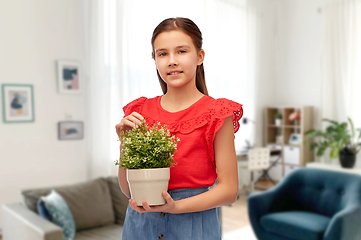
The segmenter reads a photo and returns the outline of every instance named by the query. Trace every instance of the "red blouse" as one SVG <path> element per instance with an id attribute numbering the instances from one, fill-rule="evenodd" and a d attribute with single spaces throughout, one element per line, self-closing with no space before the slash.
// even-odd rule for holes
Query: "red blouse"
<path id="1" fill-rule="evenodd" d="M 233 116 L 234 134 L 239 130 L 239 121 L 243 114 L 242 105 L 227 99 L 215 99 L 208 96 L 204 96 L 199 100 L 188 108 L 177 112 L 168 112 L 162 108 L 160 102 L 161 96 L 149 99 L 142 97 L 133 101 L 126 105 L 123 109 L 126 117 L 133 112 L 137 112 L 143 116 L 147 124 L 151 126 L 158 122 L 162 125 L 167 125 L 170 132 L 180 139 L 177 146 L 177 150 L 174 155 L 174 159 L 178 164 L 170 169 L 169 190 L 173 189 L 188 188 L 194 188 L 208 186 L 212 186 L 217 178 L 213 145 L 215 134 L 221 127 L 226 117 Z"/>

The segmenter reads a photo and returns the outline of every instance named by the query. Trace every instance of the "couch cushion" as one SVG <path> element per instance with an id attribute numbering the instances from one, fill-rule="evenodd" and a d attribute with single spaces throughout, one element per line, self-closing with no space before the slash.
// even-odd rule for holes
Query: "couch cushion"
<path id="1" fill-rule="evenodd" d="M 115 215 L 116 223 L 120 224 L 124 223 L 126 211 L 129 203 L 129 198 L 124 195 L 120 188 L 119 184 L 118 177 L 108 177 L 107 179 L 109 186 L 110 191 L 112 198 L 113 207 Z"/>
<path id="2" fill-rule="evenodd" d="M 49 195 L 40 197 L 40 201 L 41 201 L 45 204 L 47 211 L 51 217 L 51 221 L 63 229 L 64 239 L 67 240 L 73 240 L 73 239 L 75 235 L 75 225 L 73 217 L 67 204 L 65 201 L 56 191 L 52 190 Z"/>
<path id="3" fill-rule="evenodd" d="M 109 187 L 105 178 L 100 178 L 83 183 L 64 186 L 45 188 L 22 191 L 24 202 L 28 208 L 37 213 L 37 202 L 40 196 L 45 196 L 53 189 L 59 193 L 66 201 L 71 211 L 74 218 L 77 230 L 87 229 L 114 223 L 115 220 L 112 206 L 112 202 Z"/>
<path id="4" fill-rule="evenodd" d="M 103 239 L 110 240 L 118 240 L 122 239 L 122 235 L 123 227 L 119 225 L 114 224 L 112 225 L 104 226 L 99 228 L 87 230 L 78 231 L 75 236 L 74 240 L 105 240 Z"/>
<path id="5" fill-rule="evenodd" d="M 288 238 L 298 240 L 317 240 L 322 239 L 323 234 L 329 224 L 330 218 L 317 214 L 308 212 L 291 211 L 287 212 L 284 212 L 268 214 L 262 217 L 260 222 L 262 227 L 267 231 Z"/>

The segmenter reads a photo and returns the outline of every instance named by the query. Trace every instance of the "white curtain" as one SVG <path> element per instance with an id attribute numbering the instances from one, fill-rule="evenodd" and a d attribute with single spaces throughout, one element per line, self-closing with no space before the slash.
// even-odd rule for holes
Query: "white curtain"
<path id="1" fill-rule="evenodd" d="M 241 123 L 240 129 L 236 134 L 235 142 L 236 146 L 236 151 L 239 152 L 245 147 L 245 140 L 249 140 L 252 146 L 255 142 L 255 126 L 253 122 L 256 117 L 255 105 L 256 97 L 255 91 L 257 80 L 257 66 L 258 46 L 259 15 L 253 7 L 246 3 L 241 4 L 236 1 L 224 1 L 216 0 L 214 1 L 206 1 L 205 15 L 204 42 L 204 47 L 206 54 L 205 63 L 205 72 L 209 94 L 215 98 L 227 98 L 243 104 L 244 114 L 244 118 L 250 119 L 247 125 Z"/>
<path id="2" fill-rule="evenodd" d="M 125 104 L 141 96 L 152 97 L 162 94 L 156 73 L 155 64 L 151 56 L 151 38 L 153 30 L 162 20 L 172 17 L 186 17 L 192 19 L 202 31 L 206 56 L 204 64 L 207 85 L 210 95 L 215 98 L 224 97 L 244 104 L 244 116 L 255 120 L 255 98 L 256 66 L 258 18 L 256 12 L 245 2 L 241 3 L 236 0 L 185 0 L 181 1 L 159 0 L 150 1 L 146 0 L 81 0 L 85 11 L 84 23 L 86 36 L 85 47 L 86 56 L 85 69 L 87 83 L 88 105 L 88 120 L 85 127 L 88 134 L 89 178 L 93 178 L 116 173 L 117 169 L 114 165 L 114 161 L 119 158 L 119 145 L 114 129 L 114 125 L 119 122 L 123 115 L 122 108 Z M 253 142 L 253 124 L 242 125 L 236 137 L 237 151 L 240 151 L 246 139 Z"/>
<path id="3" fill-rule="evenodd" d="M 359 105 L 361 101 L 361 72 L 360 68 L 361 64 L 361 0 L 330 0 L 324 7 L 322 11 L 324 22 L 324 45 L 322 61 L 322 97 L 321 114 L 322 118 L 327 118 L 339 121 L 347 121 L 348 116 L 352 119 L 356 128 L 361 128 L 361 113 Z M 321 161 L 328 161 L 327 157 Z"/>
<path id="4" fill-rule="evenodd" d="M 89 162 L 88 177 L 93 179 L 100 176 L 117 175 L 117 169 L 114 164 L 115 160 L 119 158 L 119 144 L 114 126 L 119 122 L 122 116 L 121 111 L 121 85 L 122 83 L 120 75 L 122 67 L 121 60 L 121 54 L 119 46 L 122 43 L 121 38 L 122 24 L 120 12 L 122 12 L 122 2 L 115 0 L 83 0 L 82 5 L 84 9 L 84 21 L 85 41 L 84 45 L 86 54 L 85 58 L 84 69 L 87 91 L 87 120 L 85 124 L 86 139 L 88 140 L 88 158 Z"/>

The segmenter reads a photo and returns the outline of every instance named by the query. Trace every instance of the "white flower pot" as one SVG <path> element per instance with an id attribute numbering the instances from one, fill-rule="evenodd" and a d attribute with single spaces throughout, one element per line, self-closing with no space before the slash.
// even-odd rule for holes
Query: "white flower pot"
<path id="1" fill-rule="evenodd" d="M 131 198 L 136 201 L 138 206 L 142 206 L 142 200 L 146 201 L 150 206 L 161 205 L 165 204 L 165 200 L 162 195 L 162 191 L 168 191 L 168 184 L 170 176 L 170 168 L 156 168 L 154 169 L 127 169 L 127 180 L 129 184 L 131 194 Z"/>
<path id="2" fill-rule="evenodd" d="M 275 125 L 277 126 L 281 126 L 282 122 L 282 119 L 275 119 Z"/>

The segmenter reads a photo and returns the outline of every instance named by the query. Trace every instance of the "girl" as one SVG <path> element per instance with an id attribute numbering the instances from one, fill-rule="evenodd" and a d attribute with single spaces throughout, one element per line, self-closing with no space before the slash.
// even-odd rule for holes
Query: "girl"
<path id="1" fill-rule="evenodd" d="M 143 119 L 150 125 L 159 122 L 163 125 L 167 125 L 171 133 L 180 139 L 174 158 L 178 164 L 170 169 L 169 190 L 162 193 L 166 201 L 164 205 L 151 207 L 143 200 L 142 207 L 138 207 L 136 202 L 130 198 L 123 230 L 123 239 L 190 239 L 194 240 L 203 239 L 209 240 L 216 239 L 221 239 L 221 228 L 219 206 L 232 204 L 236 200 L 238 189 L 237 166 L 234 142 L 234 134 L 239 128 L 239 121 L 243 113 L 241 104 L 225 99 L 214 99 L 208 95 L 204 77 L 203 62 L 205 53 L 202 47 L 202 35 L 195 23 L 185 18 L 171 18 L 163 21 L 155 28 L 151 41 L 153 50 L 152 55 L 155 62 L 157 73 L 164 95 L 149 99 L 142 97 L 131 102 L 123 108 L 125 116 L 116 127 L 117 134 L 123 131 L 127 131 L 140 125 Z M 126 171 L 120 168 L 118 174 L 120 187 L 125 195 L 130 197 L 129 187 L 126 178 Z M 218 177 L 218 183 L 213 189 L 209 189 L 215 182 Z"/>

